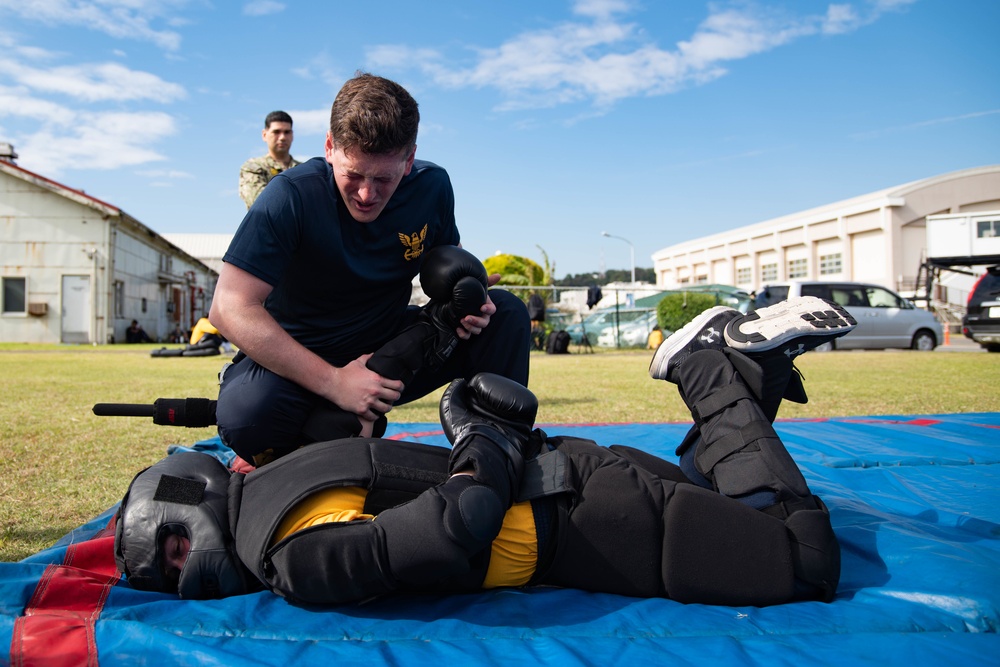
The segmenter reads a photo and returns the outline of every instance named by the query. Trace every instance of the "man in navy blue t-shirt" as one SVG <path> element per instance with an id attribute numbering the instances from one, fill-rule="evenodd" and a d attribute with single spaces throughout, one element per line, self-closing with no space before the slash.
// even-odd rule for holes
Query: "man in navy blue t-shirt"
<path id="1" fill-rule="evenodd" d="M 432 163 L 414 159 L 419 115 L 416 101 L 397 83 L 369 74 L 359 74 L 345 84 L 334 101 L 324 158 L 314 158 L 273 178 L 248 212 L 225 255 L 209 319 L 241 351 L 224 375 L 216 410 L 221 439 L 247 461 L 261 464 L 321 436 L 343 437 L 345 433 L 310 431 L 303 426 L 325 411 L 357 416 L 357 435 L 370 435 L 373 423 L 394 405 L 414 400 L 458 377 L 470 378 L 480 372 L 495 372 L 527 386 L 530 323 L 523 302 L 502 290 L 491 291 L 479 314 L 464 316 L 455 334 L 463 341 L 444 367 L 419 372 L 409 383 L 380 375 L 365 366 L 370 354 L 414 321 L 417 309 L 408 306 L 412 282 L 427 251 L 440 245 L 461 245 L 454 215 L 454 195 L 447 171 Z"/>

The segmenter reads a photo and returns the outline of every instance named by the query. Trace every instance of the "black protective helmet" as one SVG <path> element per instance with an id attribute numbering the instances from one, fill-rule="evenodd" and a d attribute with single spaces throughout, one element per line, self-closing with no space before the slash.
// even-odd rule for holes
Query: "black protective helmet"
<path id="1" fill-rule="evenodd" d="M 127 578 L 130 585 L 139 590 L 175 592 L 182 598 L 207 599 L 243 594 L 253 590 L 246 570 L 236 555 L 228 519 L 228 489 L 231 472 L 216 458 L 200 452 L 183 452 L 171 455 L 136 475 L 120 505 L 116 516 L 115 555 L 117 567 Z M 163 560 L 163 540 L 168 533 L 182 535 L 190 541 L 190 549 L 177 581 L 167 575 Z"/>

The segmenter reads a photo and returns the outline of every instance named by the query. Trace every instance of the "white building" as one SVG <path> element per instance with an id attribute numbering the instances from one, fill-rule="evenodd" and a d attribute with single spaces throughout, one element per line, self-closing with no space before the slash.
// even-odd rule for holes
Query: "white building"
<path id="1" fill-rule="evenodd" d="M 928 216 L 1000 210 L 1000 164 L 954 172 L 898 186 L 835 203 L 669 246 L 652 254 L 658 286 L 667 289 L 705 283 L 731 284 L 751 292 L 771 282 L 794 279 L 864 281 L 903 291 L 912 291 L 927 253 L 926 221 Z"/>
<path id="2" fill-rule="evenodd" d="M 0 342 L 53 343 L 108 343 L 125 341 L 125 331 L 134 318 L 153 339 L 163 341 L 179 325 L 183 331 L 191 327 L 209 308 L 218 273 L 115 206 L 15 165 L 12 152 L 0 165 Z"/>
<path id="3" fill-rule="evenodd" d="M 217 273 L 221 273 L 223 262 L 223 257 L 233 238 L 234 234 L 208 233 L 164 233 L 163 237 L 170 242 L 207 265 Z"/>

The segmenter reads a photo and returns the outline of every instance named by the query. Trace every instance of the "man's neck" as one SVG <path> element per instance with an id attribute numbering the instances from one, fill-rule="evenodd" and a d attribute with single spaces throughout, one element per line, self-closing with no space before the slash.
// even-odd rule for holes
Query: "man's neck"
<path id="1" fill-rule="evenodd" d="M 282 157 L 272 152 L 269 152 L 269 156 L 284 167 L 288 167 L 292 159 L 290 153 L 284 153 Z"/>

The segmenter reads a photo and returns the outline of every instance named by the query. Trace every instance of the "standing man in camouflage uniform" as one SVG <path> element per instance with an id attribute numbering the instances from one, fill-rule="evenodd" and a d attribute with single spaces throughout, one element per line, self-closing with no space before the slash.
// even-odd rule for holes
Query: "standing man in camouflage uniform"
<path id="1" fill-rule="evenodd" d="M 268 147 L 268 155 L 247 160 L 241 167 L 240 174 L 239 192 L 248 209 L 271 179 L 279 173 L 300 164 L 289 153 L 293 138 L 292 117 L 284 111 L 273 111 L 267 115 L 261 137 Z"/>

